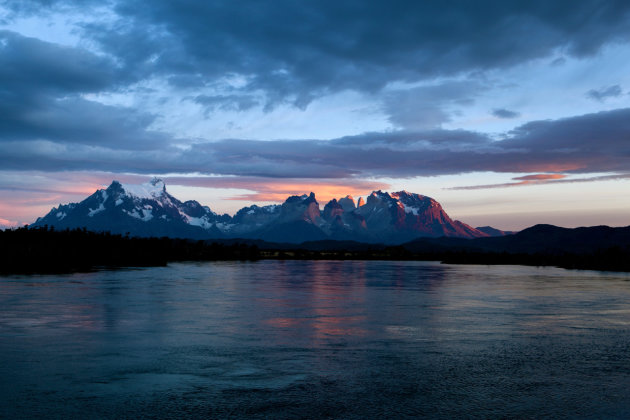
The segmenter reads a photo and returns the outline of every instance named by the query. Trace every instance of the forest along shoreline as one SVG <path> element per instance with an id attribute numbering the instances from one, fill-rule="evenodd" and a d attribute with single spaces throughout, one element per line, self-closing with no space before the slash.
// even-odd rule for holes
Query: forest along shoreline
<path id="1" fill-rule="evenodd" d="M 420 238 L 401 245 L 389 245 L 330 240 L 307 242 L 300 244 L 280 244 L 254 240 L 227 239 L 223 240 L 196 240 L 169 238 L 146 238 L 77 229 L 58 231 L 48 227 L 22 228 L 0 231 L 0 274 L 73 273 L 115 268 L 164 266 L 171 262 L 196 261 L 249 261 L 266 259 L 289 260 L 385 260 L 438 261 L 451 264 L 481 264 L 485 265 L 508 264 L 542 266 L 555 266 L 563 268 L 630 272 L 630 228 L 610 228 L 601 226 L 590 228 L 566 229 L 548 225 L 538 225 L 509 237 L 470 239 L 438 238 Z"/>

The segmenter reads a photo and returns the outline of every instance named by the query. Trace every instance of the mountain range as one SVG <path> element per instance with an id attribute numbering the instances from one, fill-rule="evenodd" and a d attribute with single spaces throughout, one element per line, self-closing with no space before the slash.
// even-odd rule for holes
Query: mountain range
<path id="1" fill-rule="evenodd" d="M 234 238 L 257 239 L 273 242 L 296 243 L 329 239 L 376 243 L 397 244 L 424 237 L 476 238 L 502 236 L 510 233 L 487 226 L 474 228 L 462 222 L 451 219 L 438 202 L 429 197 L 404 191 L 390 193 L 381 191 L 372 192 L 365 202 L 361 198 L 358 203 L 350 196 L 331 200 L 321 209 L 314 194 L 288 197 L 282 205 L 253 206 L 243 207 L 233 216 L 217 213 L 193 200 L 182 202 L 168 193 L 163 180 L 155 178 L 148 183 L 140 185 L 129 185 L 114 181 L 105 189 L 100 189 L 79 203 L 60 204 L 30 226 L 47 226 L 58 229 L 75 228 L 85 228 L 92 231 L 106 231 L 144 237 L 173 237 L 197 239 L 223 239 Z"/>

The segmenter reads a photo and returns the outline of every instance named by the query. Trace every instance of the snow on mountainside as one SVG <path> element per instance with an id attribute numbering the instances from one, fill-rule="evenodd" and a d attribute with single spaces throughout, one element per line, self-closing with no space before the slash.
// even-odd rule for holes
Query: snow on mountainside
<path id="1" fill-rule="evenodd" d="M 226 215 L 220 216 L 195 201 L 188 201 L 183 203 L 168 193 L 162 180 L 155 178 L 148 183 L 140 185 L 127 185 L 115 181 L 106 189 L 99 190 L 81 202 L 53 208 L 48 214 L 35 222 L 34 226 L 50 225 L 59 228 L 68 228 L 83 227 L 97 231 L 110 231 L 116 233 L 128 233 L 138 236 L 162 236 L 200 238 L 221 237 L 222 233 L 215 225 L 231 217 Z"/>
<path id="2" fill-rule="evenodd" d="M 400 241 L 417 237 L 437 237 L 442 236 L 467 238 L 484 237 L 488 235 L 456 220 L 452 220 L 442 208 L 440 204 L 432 198 L 403 191 L 390 193 L 379 191 L 374 192 L 368 197 L 367 202 L 355 211 L 365 219 L 367 229 L 370 233 L 395 241 Z"/>
<path id="3" fill-rule="evenodd" d="M 429 197 L 403 191 L 391 193 L 376 191 L 369 195 L 365 203 L 361 197 L 357 204 L 351 196 L 330 200 L 321 211 L 314 194 L 290 197 L 281 205 L 260 206 L 255 205 L 243 208 L 233 216 L 219 215 L 196 201 L 181 202 L 169 194 L 162 180 L 156 178 L 143 185 L 129 185 L 113 181 L 108 188 L 99 190 L 81 202 L 64 205 L 54 208 L 45 216 L 35 221 L 34 226 L 53 226 L 58 229 L 81 227 L 97 231 L 111 231 L 115 233 L 129 233 L 136 236 L 165 236 L 201 239 L 222 238 L 248 238 L 297 243 L 309 240 L 329 239 L 352 240 L 368 242 L 400 243 L 419 237 L 436 237 L 443 236 L 469 238 L 491 236 L 486 232 L 476 229 L 449 217 L 438 202 Z"/>

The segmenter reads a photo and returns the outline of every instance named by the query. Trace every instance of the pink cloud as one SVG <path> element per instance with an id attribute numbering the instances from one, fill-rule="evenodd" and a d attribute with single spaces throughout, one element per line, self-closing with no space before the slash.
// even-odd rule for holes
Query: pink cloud
<path id="1" fill-rule="evenodd" d="M 615 174 L 591 177 L 575 178 L 566 178 L 567 175 L 561 174 L 533 174 L 520 177 L 511 178 L 517 182 L 513 182 L 494 184 L 463 186 L 454 187 L 448 189 L 455 190 L 467 190 L 486 189 L 497 188 L 514 187 L 532 185 L 566 183 L 577 183 L 603 181 L 615 180 L 630 179 L 630 174 Z"/>
<path id="2" fill-rule="evenodd" d="M 566 175 L 562 174 L 531 174 L 533 175 L 529 175 L 512 178 L 513 180 L 526 181 L 539 181 L 554 180 L 566 178 Z"/>
<path id="3" fill-rule="evenodd" d="M 233 200 L 254 201 L 284 201 L 288 196 L 293 195 L 314 192 L 319 202 L 326 202 L 333 198 L 338 198 L 348 195 L 365 195 L 374 190 L 387 189 L 391 186 L 383 182 L 352 179 L 330 179 L 270 178 L 242 177 L 165 177 L 164 180 L 167 185 L 176 185 L 212 188 L 224 188 L 248 190 L 254 192 L 235 195 L 227 199 Z"/>
<path id="4" fill-rule="evenodd" d="M 0 229 L 4 229 L 16 227 L 20 224 L 16 221 L 13 221 L 1 218 L 0 219 Z"/>

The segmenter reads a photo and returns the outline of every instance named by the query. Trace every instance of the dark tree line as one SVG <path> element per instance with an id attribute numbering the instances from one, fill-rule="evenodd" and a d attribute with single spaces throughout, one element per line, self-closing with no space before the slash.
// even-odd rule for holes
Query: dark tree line
<path id="1" fill-rule="evenodd" d="M 85 229 L 68 229 L 59 231 L 46 226 L 39 228 L 22 228 L 0 231 L 0 273 L 32 273 L 88 271 L 101 267 L 162 266 L 174 261 L 201 260 L 243 260 L 259 258 L 259 251 L 255 245 L 234 243 L 224 244 L 190 240 L 166 238 L 142 238 L 125 236 L 106 232 L 92 232 Z"/>
<path id="2" fill-rule="evenodd" d="M 327 241 L 312 242 L 308 244 L 288 246 L 259 242 L 260 247 L 251 242 L 235 240 L 222 241 L 216 240 L 208 241 L 166 238 L 146 238 L 77 229 L 59 231 L 46 226 L 39 228 L 22 228 L 0 231 L 0 273 L 43 273 L 88 271 L 100 268 L 158 266 L 177 261 L 249 260 L 266 259 L 338 260 L 419 260 L 466 264 L 510 264 L 544 266 L 556 266 L 566 268 L 620 271 L 630 271 L 630 244 L 598 247 L 584 252 L 573 251 L 567 252 L 550 251 L 510 252 L 501 249 L 483 250 L 462 246 L 468 242 L 445 242 L 438 239 L 418 240 L 411 243 L 395 246 Z"/>
<path id="3" fill-rule="evenodd" d="M 455 252 L 444 254 L 441 259 L 444 263 L 463 264 L 478 264 L 495 265 L 499 264 L 514 265 L 547 266 L 553 266 L 570 269 L 575 269 L 630 272 L 630 247 L 620 247 L 616 246 L 589 253 L 560 253 L 556 254 L 544 253 L 519 253 L 497 252 Z"/>
<path id="4" fill-rule="evenodd" d="M 598 250 L 592 253 L 516 253 L 501 251 L 484 251 L 453 249 L 444 249 L 432 252 L 422 251 L 411 251 L 402 246 L 393 246 L 380 249 L 355 251 L 331 250 L 322 251 L 298 249 L 288 251 L 286 250 L 262 251 L 262 258 L 276 259 L 341 260 L 394 260 L 439 261 L 450 264 L 507 265 L 552 266 L 570 269 L 579 269 L 630 272 L 630 247 L 612 247 Z"/>

